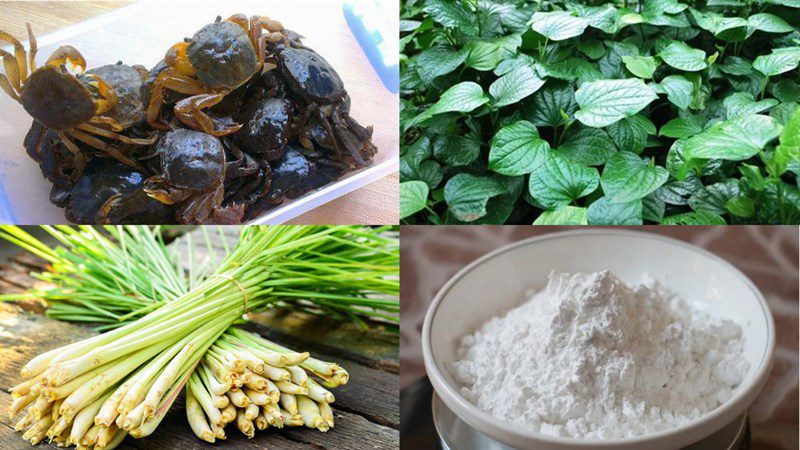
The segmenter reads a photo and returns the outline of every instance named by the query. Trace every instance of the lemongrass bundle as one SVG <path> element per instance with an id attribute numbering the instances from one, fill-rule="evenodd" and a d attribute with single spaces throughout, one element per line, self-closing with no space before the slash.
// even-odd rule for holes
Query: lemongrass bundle
<path id="1" fill-rule="evenodd" d="M 59 443 L 98 447 L 114 445 L 128 434 L 137 438 L 152 434 L 186 383 L 191 427 L 202 438 L 224 438 L 224 424 L 234 422 L 248 436 L 266 424 L 303 424 L 325 431 L 332 425 L 330 408 L 316 402 L 332 399 L 332 395 L 290 366 L 297 366 L 318 377 L 327 388 L 347 382 L 348 374 L 336 365 L 317 360 L 236 329 L 221 335 L 246 312 L 267 308 L 299 292 L 317 292 L 303 300 L 314 306 L 318 296 L 321 310 L 331 309 L 352 317 L 378 310 L 393 311 L 398 307 L 392 299 L 373 299 L 371 294 L 396 292 L 397 253 L 385 247 L 379 230 L 356 227 L 244 227 L 240 241 L 215 272 L 174 298 L 161 300 L 146 308 L 153 310 L 137 320 L 106 333 L 44 353 L 25 365 L 20 374 L 27 379 L 11 392 L 19 401 L 12 402 L 12 416 L 27 405 L 28 412 L 15 428 L 27 429 L 23 437 L 36 444 L 47 436 Z M 296 396 L 297 413 L 290 413 L 277 407 L 283 394 Z M 199 409 L 204 411 L 208 431 L 199 419 Z M 260 406 L 258 413 L 250 405 Z"/>
<path id="2" fill-rule="evenodd" d="M 213 430 L 221 430 L 232 423 L 249 438 L 255 437 L 255 430 L 264 430 L 270 427 L 303 426 L 325 432 L 334 427 L 334 415 L 330 404 L 335 401 L 334 395 L 315 381 L 313 377 L 318 377 L 330 387 L 338 386 L 347 383 L 349 377 L 346 371 L 337 364 L 314 359 L 307 353 L 297 353 L 254 334 L 232 326 L 221 336 L 204 356 L 197 369 L 192 373 L 186 386 L 186 412 L 191 428 L 200 439 L 212 443 L 225 437 L 225 433 L 215 434 Z M 215 404 L 214 397 L 229 398 L 225 405 Z M 240 387 L 233 379 L 244 380 Z"/>

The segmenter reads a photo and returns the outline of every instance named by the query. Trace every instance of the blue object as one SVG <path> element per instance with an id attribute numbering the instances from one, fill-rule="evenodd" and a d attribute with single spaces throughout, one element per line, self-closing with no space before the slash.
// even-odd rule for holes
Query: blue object
<path id="1" fill-rule="evenodd" d="M 399 93 L 399 51 L 397 47 L 399 31 L 391 28 L 392 20 L 397 18 L 397 14 L 386 14 L 391 12 L 388 7 L 381 8 L 381 2 L 385 6 L 390 2 L 379 0 L 356 0 L 344 3 L 343 10 L 348 26 L 387 90 L 393 93 Z"/>
<path id="2" fill-rule="evenodd" d="M 0 224 L 15 224 L 16 220 L 5 192 L 0 184 Z"/>

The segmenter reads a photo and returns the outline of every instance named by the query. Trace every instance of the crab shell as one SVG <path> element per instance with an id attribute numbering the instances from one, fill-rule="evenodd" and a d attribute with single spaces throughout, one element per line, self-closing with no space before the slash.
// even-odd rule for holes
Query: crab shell
<path id="1" fill-rule="evenodd" d="M 288 99 L 272 98 L 256 98 L 245 104 L 238 118 L 243 124 L 242 128 L 233 135 L 234 142 L 246 152 L 253 154 L 259 154 L 269 161 L 277 160 L 281 158 L 291 133 L 291 123 L 293 118 L 292 109 L 292 104 Z"/>
<path id="2" fill-rule="evenodd" d="M 248 37 L 242 28 L 234 23 L 225 21 L 217 23 L 208 24 L 195 33 L 187 48 L 186 54 L 196 73 L 197 78 L 207 86 L 214 89 L 219 88 L 233 90 L 245 83 L 256 73 L 258 66 L 256 51 Z"/>
<path id="3" fill-rule="evenodd" d="M 320 103 L 324 104 L 337 103 L 343 101 L 346 95 L 343 82 L 333 67 L 320 55 L 310 50 L 303 48 L 285 48 L 280 51 L 278 61 L 281 72 L 293 91 L 311 103 Z"/>
<path id="4" fill-rule="evenodd" d="M 90 120 L 96 114 L 97 108 L 93 94 L 89 87 L 73 75 L 62 71 L 58 67 L 50 66 L 43 66 L 31 74 L 26 81 L 22 89 L 21 102 L 24 109 L 38 122 L 48 128 L 59 131 L 75 127 Z"/>
<path id="5" fill-rule="evenodd" d="M 168 132 L 161 138 L 156 147 L 156 152 L 161 155 L 161 172 L 165 181 L 175 188 L 199 191 L 206 191 L 218 185 L 225 176 L 225 150 L 220 140 L 213 136 L 197 131 L 180 129 Z"/>
<path id="6" fill-rule="evenodd" d="M 109 85 L 119 100 L 113 108 L 102 114 L 116 120 L 124 129 L 141 121 L 145 118 L 147 103 L 143 101 L 142 93 L 143 83 L 141 74 L 133 67 L 119 63 L 111 65 L 106 65 L 86 71 L 90 74 L 95 74 Z"/>
<path id="7" fill-rule="evenodd" d="M 152 224 L 170 222 L 172 214 L 169 208 L 161 203 L 146 196 L 142 190 L 145 179 L 144 175 L 108 158 L 96 158 L 88 164 L 83 175 L 71 188 L 65 214 L 68 220 L 75 223 L 84 224 L 94 224 L 104 222 L 106 218 L 101 217 L 101 210 L 109 199 L 115 195 L 130 196 L 136 201 L 127 201 L 124 210 L 113 210 L 114 222 Z"/>

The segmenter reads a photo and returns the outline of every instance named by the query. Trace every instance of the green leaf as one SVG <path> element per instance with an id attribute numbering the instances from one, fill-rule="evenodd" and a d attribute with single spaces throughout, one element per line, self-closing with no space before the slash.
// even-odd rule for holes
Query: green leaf
<path id="1" fill-rule="evenodd" d="M 775 76 L 795 69 L 800 63 L 800 47 L 790 47 L 786 48 L 781 48 L 773 49 L 770 54 L 758 56 L 753 63 L 754 68 L 766 76 Z"/>
<path id="2" fill-rule="evenodd" d="M 458 51 L 443 47 L 433 47 L 422 52 L 416 57 L 417 69 L 421 79 L 427 83 L 429 83 L 435 78 L 452 72 L 466 61 L 468 53 L 467 49 L 463 48 Z"/>
<path id="3" fill-rule="evenodd" d="M 657 98 L 656 94 L 639 79 L 625 79 L 621 80 L 603 80 L 585 83 L 575 92 L 575 98 L 581 109 L 575 113 L 575 117 L 585 125 L 598 128 L 607 126 L 624 118 L 636 114 Z"/>
<path id="4" fill-rule="evenodd" d="M 564 40 L 581 35 L 589 24 L 588 20 L 576 17 L 567 12 L 559 11 L 554 12 L 537 12 L 533 14 L 531 25 L 533 30 L 553 41 L 559 41 Z"/>
<path id="5" fill-rule="evenodd" d="M 440 96 L 440 98 L 436 103 L 407 123 L 406 128 L 409 128 L 428 119 L 437 114 L 448 112 L 469 112 L 488 102 L 488 98 L 484 93 L 480 85 L 473 82 L 461 82 L 451 87 Z"/>
<path id="6" fill-rule="evenodd" d="M 640 199 L 653 192 L 666 182 L 669 176 L 667 170 L 659 166 L 654 166 L 643 160 L 636 154 L 625 151 L 621 151 L 610 158 L 604 169 L 600 180 L 603 190 L 610 203 L 622 203 Z"/>
<path id="7" fill-rule="evenodd" d="M 489 71 L 495 69 L 499 63 L 503 60 L 505 52 L 503 48 L 499 43 L 491 41 L 471 41 L 466 47 L 468 54 L 466 61 L 466 66 L 481 71 Z"/>
<path id="8" fill-rule="evenodd" d="M 525 121 L 520 121 L 501 128 L 493 138 L 489 155 L 489 169 L 501 174 L 511 176 L 529 174 L 546 160 L 549 149 L 549 144 L 539 137 L 538 130 L 532 123 Z"/>
<path id="9" fill-rule="evenodd" d="M 565 136 L 564 140 L 557 150 L 558 153 L 582 165 L 595 166 L 604 164 L 617 150 L 616 146 L 607 133 L 601 129 L 580 126 L 580 128 L 571 128 Z"/>
<path id="10" fill-rule="evenodd" d="M 422 181 L 426 183 L 430 189 L 435 189 L 441 182 L 443 178 L 443 172 L 441 166 L 436 161 L 430 160 L 425 160 L 413 165 L 404 158 L 401 158 L 399 171 L 401 176 L 401 181 Z"/>
<path id="11" fill-rule="evenodd" d="M 443 135 L 436 140 L 433 147 L 433 153 L 436 159 L 447 165 L 454 166 L 462 166 L 467 165 L 473 162 L 478 158 L 480 151 L 480 142 L 470 136 L 456 135 Z"/>
<path id="12" fill-rule="evenodd" d="M 682 109 L 687 109 L 691 105 L 694 88 L 694 84 L 685 77 L 681 75 L 670 75 L 665 77 L 659 85 L 666 93 L 670 102 Z"/>
<path id="13" fill-rule="evenodd" d="M 771 92 L 779 101 L 783 103 L 800 102 L 800 84 L 794 81 L 785 78 L 778 81 L 771 86 Z"/>
<path id="14" fill-rule="evenodd" d="M 428 0 L 423 8 L 430 16 L 433 20 L 441 24 L 446 27 L 459 29 L 459 31 L 467 35 L 476 35 L 478 30 L 476 17 L 467 9 L 453 0 Z"/>
<path id="15" fill-rule="evenodd" d="M 743 76 L 750 74 L 752 71 L 752 62 L 744 58 L 733 56 L 729 56 L 725 58 L 724 64 L 716 65 L 721 71 L 730 75 Z"/>
<path id="16" fill-rule="evenodd" d="M 593 225 L 643 225 L 642 209 L 643 201 L 639 199 L 628 202 L 620 203 L 610 203 L 606 197 L 601 197 L 589 205 L 587 213 L 588 224 Z"/>
<path id="17" fill-rule="evenodd" d="M 747 20 L 739 17 L 726 17 L 713 12 L 701 12 L 693 8 L 689 10 L 697 23 L 699 27 L 711 32 L 717 37 L 728 42 L 737 42 L 745 40 L 748 34 L 748 26 L 749 24 Z"/>
<path id="18" fill-rule="evenodd" d="M 516 103 L 532 94 L 542 87 L 545 82 L 537 77 L 533 68 L 529 66 L 520 66 L 494 81 L 489 88 L 489 93 L 494 97 L 492 104 L 496 107 L 500 107 Z"/>
<path id="19" fill-rule="evenodd" d="M 642 152 L 646 145 L 649 135 L 656 134 L 656 129 L 654 124 L 648 119 L 641 115 L 636 115 L 614 123 L 608 127 L 608 134 L 616 144 L 620 150 L 629 151 L 637 154 Z"/>
<path id="20" fill-rule="evenodd" d="M 729 179 L 724 181 L 707 186 L 696 192 L 688 199 L 688 203 L 691 208 L 696 211 L 703 211 L 721 215 L 727 213 L 726 204 L 729 200 L 738 196 L 740 192 L 738 180 L 733 179 Z"/>
<path id="21" fill-rule="evenodd" d="M 650 221 L 660 223 L 663 218 L 665 211 L 665 203 L 654 194 L 652 194 L 642 199 L 642 219 Z"/>
<path id="22" fill-rule="evenodd" d="M 766 13 L 759 13 L 750 16 L 747 20 L 749 26 L 758 30 L 770 33 L 790 33 L 794 31 L 794 28 L 781 18 L 772 14 Z"/>
<path id="23" fill-rule="evenodd" d="M 727 225 L 726 221 L 718 215 L 700 211 L 696 211 L 665 217 L 660 224 L 664 225 Z"/>
<path id="24" fill-rule="evenodd" d="M 459 220 L 465 222 L 471 222 L 479 219 L 487 214 L 487 203 L 491 198 L 505 193 L 506 189 L 503 184 L 490 178 L 475 176 L 470 174 L 462 173 L 456 175 L 447 181 L 444 190 L 444 197 L 451 213 Z"/>
<path id="25" fill-rule="evenodd" d="M 702 50 L 692 48 L 682 42 L 677 41 L 670 44 L 657 54 L 664 62 L 672 67 L 680 70 L 693 72 L 701 70 L 707 67 L 705 59 L 706 55 Z"/>
<path id="26" fill-rule="evenodd" d="M 662 136 L 680 139 L 690 137 L 701 132 L 703 128 L 701 124 L 695 120 L 691 120 L 679 117 L 671 120 L 662 127 L 659 133 Z"/>
<path id="27" fill-rule="evenodd" d="M 655 58 L 650 56 L 637 56 L 623 56 L 622 59 L 627 69 L 634 75 L 640 78 L 651 79 L 659 64 Z"/>
<path id="28" fill-rule="evenodd" d="M 723 104 L 726 110 L 726 117 L 731 118 L 738 116 L 756 114 L 770 109 L 777 105 L 778 101 L 774 99 L 766 99 L 756 102 L 754 97 L 751 93 L 737 92 L 725 98 Z"/>
<path id="29" fill-rule="evenodd" d="M 599 175 L 597 169 L 583 166 L 559 155 L 550 153 L 545 162 L 533 171 L 529 180 L 529 192 L 545 208 L 554 209 L 568 204 L 578 198 L 588 195 L 597 188 L 599 181 Z"/>
<path id="30" fill-rule="evenodd" d="M 400 220 L 414 214 L 425 208 L 429 190 L 428 185 L 420 181 L 410 181 L 401 183 L 399 187 L 400 207 L 399 205 L 400 215 Z"/>
<path id="31" fill-rule="evenodd" d="M 690 138 L 686 141 L 684 149 L 684 157 L 689 158 L 722 159 L 735 161 L 747 159 L 755 155 L 762 150 L 767 143 L 779 136 L 782 128 L 775 120 L 767 116 L 759 115 L 747 115 L 736 117 L 714 125 L 701 133 Z"/>
<path id="32" fill-rule="evenodd" d="M 755 213 L 755 203 L 751 198 L 742 195 L 728 200 L 725 205 L 726 210 L 731 214 L 737 216 L 747 218 L 753 217 Z"/>
<path id="33" fill-rule="evenodd" d="M 773 155 L 771 163 L 766 167 L 771 171 L 771 175 L 776 178 L 785 173 L 790 162 L 795 161 L 800 161 L 800 108 L 797 108 L 784 128 L 780 138 L 780 142 Z"/>
<path id="34" fill-rule="evenodd" d="M 570 84 L 553 80 L 547 82 L 545 86 L 534 94 L 532 107 L 527 109 L 526 117 L 530 117 L 536 126 L 545 126 L 556 127 L 562 125 L 567 121 L 562 117 L 562 113 L 570 117 L 577 108 L 577 104 L 574 99 L 574 91 Z"/>
<path id="35" fill-rule="evenodd" d="M 539 217 L 533 222 L 533 225 L 587 225 L 587 208 L 569 206 L 565 206 L 553 211 L 543 211 Z"/>

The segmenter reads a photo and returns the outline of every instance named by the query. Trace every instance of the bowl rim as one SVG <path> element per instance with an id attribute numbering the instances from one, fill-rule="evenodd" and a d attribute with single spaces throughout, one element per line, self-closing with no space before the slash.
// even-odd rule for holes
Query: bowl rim
<path id="1" fill-rule="evenodd" d="M 743 272 L 721 257 L 686 241 L 645 231 L 596 229 L 560 231 L 526 238 L 507 244 L 481 256 L 456 272 L 442 287 L 435 296 L 425 315 L 422 332 L 422 344 L 424 363 L 428 375 L 437 393 L 453 412 L 470 425 L 504 443 L 536 441 L 554 448 L 559 446 L 617 448 L 642 445 L 682 434 L 703 434 L 702 429 L 713 423 L 724 424 L 749 406 L 765 383 L 770 372 L 774 358 L 776 341 L 774 320 L 765 298 L 759 289 Z M 598 439 L 588 439 L 558 436 L 525 430 L 508 422 L 496 418 L 478 408 L 458 393 L 458 387 L 448 384 L 434 359 L 431 344 L 431 324 L 440 304 L 453 286 L 480 265 L 513 250 L 545 241 L 566 239 L 587 235 L 600 236 L 604 235 L 623 236 L 659 241 L 664 244 L 678 246 L 720 263 L 745 283 L 762 309 L 767 325 L 767 337 L 766 348 L 750 384 L 723 404 L 696 420 L 672 429 L 630 438 Z M 716 430 L 710 429 L 704 434 L 711 434 Z"/>

